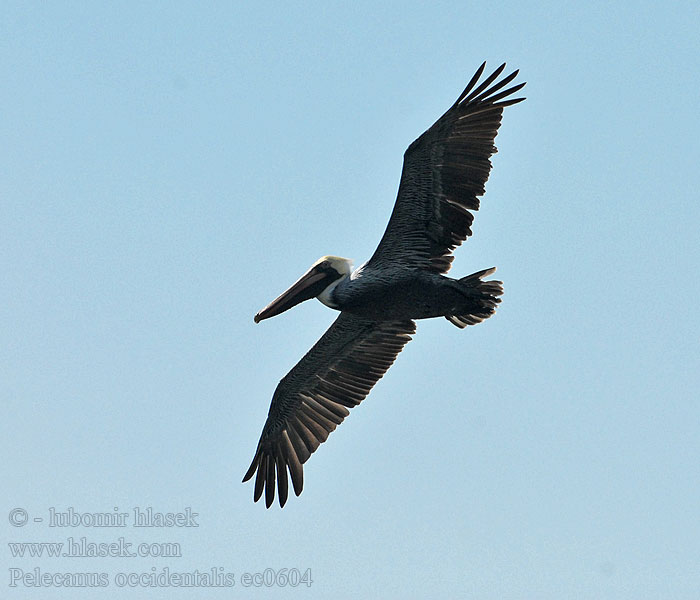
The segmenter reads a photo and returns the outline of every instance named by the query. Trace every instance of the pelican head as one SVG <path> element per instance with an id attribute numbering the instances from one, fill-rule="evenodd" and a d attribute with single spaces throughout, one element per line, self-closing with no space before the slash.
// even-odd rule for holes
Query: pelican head
<path id="1" fill-rule="evenodd" d="M 287 290 L 257 313 L 253 319 L 256 323 L 279 314 L 306 300 L 316 297 L 323 303 L 332 308 L 338 308 L 332 301 L 331 292 L 340 281 L 349 276 L 352 270 L 352 260 L 335 256 L 323 256 L 314 263 L 307 272 L 303 275 Z"/>

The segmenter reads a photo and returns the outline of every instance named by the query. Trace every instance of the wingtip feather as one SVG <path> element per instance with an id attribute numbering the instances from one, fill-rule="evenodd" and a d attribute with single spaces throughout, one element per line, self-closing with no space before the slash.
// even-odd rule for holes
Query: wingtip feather
<path id="1" fill-rule="evenodd" d="M 246 482 L 254 475 L 258 465 L 259 453 L 257 451 L 247 471 L 242 480 L 242 484 Z"/>

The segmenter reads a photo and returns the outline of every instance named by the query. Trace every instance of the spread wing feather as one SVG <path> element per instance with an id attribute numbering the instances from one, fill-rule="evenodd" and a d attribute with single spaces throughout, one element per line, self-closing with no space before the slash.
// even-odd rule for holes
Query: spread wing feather
<path id="1" fill-rule="evenodd" d="M 517 76 L 518 70 L 494 83 L 505 69 L 504 63 L 477 86 L 485 67 L 483 63 L 451 108 L 429 129 L 410 145 L 405 153 L 402 175 L 396 203 L 386 230 L 366 268 L 400 265 L 443 273 L 448 271 L 453 260 L 452 251 L 471 235 L 472 211 L 477 211 L 491 167 L 490 158 L 497 150 L 493 144 L 499 128 L 504 107 L 520 102 L 525 98 L 507 98 L 523 87 L 525 82 L 502 90 Z"/>
<path id="2" fill-rule="evenodd" d="M 266 422 L 253 460 L 243 480 L 247 481 L 255 475 L 254 500 L 259 500 L 264 490 L 266 504 L 269 509 L 274 500 L 276 486 L 280 506 L 284 506 L 288 496 L 288 472 L 296 495 L 301 493 L 303 486 L 303 465 L 318 447 L 349 413 L 348 409 L 360 403 L 392 364 L 399 353 L 415 331 L 415 322 L 409 321 L 377 322 L 342 312 L 324 335 L 280 382 L 274 394 Z"/>

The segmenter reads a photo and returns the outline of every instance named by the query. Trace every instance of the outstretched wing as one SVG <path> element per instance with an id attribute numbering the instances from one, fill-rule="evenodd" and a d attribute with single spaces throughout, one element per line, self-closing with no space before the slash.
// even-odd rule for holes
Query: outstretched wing
<path id="1" fill-rule="evenodd" d="M 254 491 L 254 501 L 259 500 L 264 488 L 266 505 L 270 507 L 274 500 L 276 481 L 280 506 L 284 506 L 288 496 L 288 470 L 297 496 L 301 493 L 303 486 L 303 464 L 318 447 L 349 413 L 348 409 L 360 403 L 392 364 L 399 353 L 415 331 L 415 322 L 409 321 L 377 322 L 342 312 L 338 318 L 314 346 L 280 382 L 274 394 L 266 422 L 253 460 L 242 481 L 247 481 L 257 472 Z"/>
<path id="2" fill-rule="evenodd" d="M 520 102 L 525 98 L 506 98 L 522 88 L 525 82 L 499 92 L 518 75 L 518 70 L 494 83 L 505 68 L 505 63 L 478 85 L 485 67 L 483 63 L 452 107 L 429 129 L 410 145 L 405 153 L 402 175 L 396 203 L 386 230 L 373 256 L 367 264 L 367 268 L 379 267 L 391 264 L 424 269 L 439 273 L 447 273 L 454 257 L 450 253 L 471 234 L 472 211 L 478 210 L 481 196 L 491 168 L 489 157 L 497 151 L 493 144 L 501 121 L 503 107 Z"/>

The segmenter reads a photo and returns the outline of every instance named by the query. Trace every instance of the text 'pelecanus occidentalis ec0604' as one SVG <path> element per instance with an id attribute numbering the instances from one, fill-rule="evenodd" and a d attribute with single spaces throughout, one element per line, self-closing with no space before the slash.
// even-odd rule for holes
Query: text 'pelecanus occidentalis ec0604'
<path id="1" fill-rule="evenodd" d="M 307 299 L 315 298 L 341 313 L 329 329 L 277 386 L 253 461 L 243 479 L 244 483 L 256 474 L 254 490 L 255 502 L 264 494 L 267 507 L 272 505 L 277 487 L 280 507 L 288 498 L 288 472 L 297 496 L 303 488 L 303 464 L 349 413 L 348 409 L 360 403 L 390 366 L 416 329 L 414 320 L 442 316 L 461 329 L 480 322 L 492 315 L 503 291 L 501 282 L 483 279 L 496 269 L 487 269 L 457 280 L 445 276 L 453 261 L 452 251 L 471 234 L 471 224 L 491 168 L 489 157 L 497 151 L 493 144 L 501 121 L 503 108 L 525 99 L 510 97 L 526 84 L 522 83 L 500 91 L 516 78 L 518 70 L 497 81 L 506 64 L 479 83 L 486 64 L 482 64 L 451 108 L 429 129 L 410 145 L 405 153 L 397 201 L 385 232 L 372 258 L 353 272 L 351 260 L 334 256 L 323 256 L 290 288 L 254 316 L 255 323 L 281 313 Z"/>

